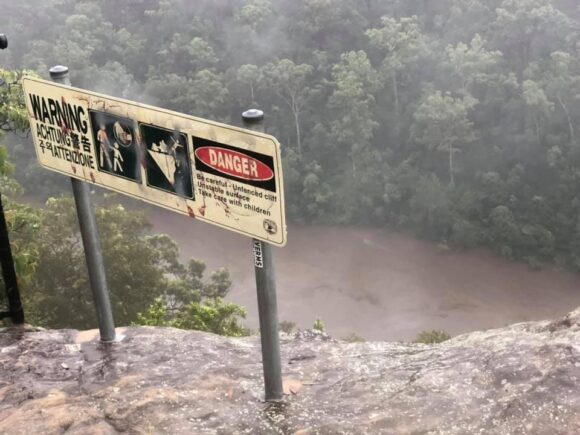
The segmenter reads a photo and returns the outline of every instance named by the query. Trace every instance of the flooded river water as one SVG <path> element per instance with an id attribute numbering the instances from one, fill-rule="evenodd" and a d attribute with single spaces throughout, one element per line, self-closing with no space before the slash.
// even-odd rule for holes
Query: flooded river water
<path id="1" fill-rule="evenodd" d="M 279 312 L 280 320 L 294 321 L 300 327 L 311 327 L 317 316 L 323 320 L 330 335 L 338 338 L 354 332 L 370 340 L 411 340 L 419 331 L 430 329 L 444 329 L 453 335 L 465 332 L 502 326 L 516 322 L 551 318 L 562 315 L 580 305 L 580 274 L 550 270 L 534 271 L 524 264 L 512 262 L 485 252 L 443 252 L 433 244 L 416 240 L 411 237 L 381 230 L 337 227 L 320 227 L 290 225 L 288 232 L 288 246 L 275 249 Z M 183 259 L 194 257 L 205 260 L 210 270 L 222 266 L 229 268 L 234 284 L 228 299 L 245 306 L 248 311 L 247 326 L 256 329 L 258 324 L 256 295 L 250 239 L 161 209 L 147 208 L 156 231 L 169 234 L 179 242 Z"/>

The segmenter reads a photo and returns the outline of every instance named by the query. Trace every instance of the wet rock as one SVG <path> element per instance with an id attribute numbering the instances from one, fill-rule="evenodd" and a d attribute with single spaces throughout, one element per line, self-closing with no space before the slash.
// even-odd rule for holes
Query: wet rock
<path id="1" fill-rule="evenodd" d="M 12 434 L 240 434 L 572 434 L 580 432 L 580 315 L 579 309 L 560 320 L 524 323 L 500 329 L 462 335 L 439 345 L 427 345 L 383 342 L 349 343 L 333 340 L 316 333 L 305 332 L 281 338 L 285 399 L 284 403 L 268 404 L 263 402 L 263 383 L 259 337 L 232 339 L 199 332 L 164 328 L 126 328 L 123 342 L 102 344 L 91 334 L 68 330 L 7 329 L 0 332 L 0 434 Z"/>
<path id="2" fill-rule="evenodd" d="M 322 331 L 314 329 L 308 330 L 299 330 L 294 333 L 294 339 L 298 340 L 313 341 L 330 341 L 333 339 L 329 335 Z"/>

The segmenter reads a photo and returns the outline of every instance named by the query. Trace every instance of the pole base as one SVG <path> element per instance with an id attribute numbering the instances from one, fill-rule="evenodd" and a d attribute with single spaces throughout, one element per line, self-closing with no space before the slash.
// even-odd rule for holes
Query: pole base
<path id="1" fill-rule="evenodd" d="M 100 341 L 102 343 L 119 343 L 123 341 L 126 337 L 125 335 L 117 334 L 113 340 L 106 340 L 101 338 Z"/>

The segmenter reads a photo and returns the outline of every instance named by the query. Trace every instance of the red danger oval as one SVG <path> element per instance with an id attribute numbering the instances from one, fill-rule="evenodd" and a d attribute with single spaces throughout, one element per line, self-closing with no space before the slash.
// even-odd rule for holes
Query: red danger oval
<path id="1" fill-rule="evenodd" d="M 273 178 L 274 174 L 272 170 L 267 165 L 260 161 L 243 153 L 222 148 L 209 146 L 196 149 L 195 153 L 196 157 L 206 165 L 224 174 L 246 180 L 263 181 L 267 181 Z"/>

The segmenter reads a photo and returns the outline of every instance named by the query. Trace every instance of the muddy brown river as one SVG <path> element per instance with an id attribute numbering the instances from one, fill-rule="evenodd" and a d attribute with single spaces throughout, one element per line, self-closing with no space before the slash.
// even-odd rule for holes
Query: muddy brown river
<path id="1" fill-rule="evenodd" d="M 580 274 L 549 269 L 534 272 L 526 264 L 511 262 L 486 252 L 443 252 L 434 244 L 416 240 L 412 237 L 375 229 L 290 225 L 288 231 L 288 245 L 283 248 L 274 248 L 280 320 L 294 321 L 299 327 L 311 327 L 317 317 L 323 320 L 330 335 L 339 338 L 354 332 L 370 340 L 412 340 L 421 330 L 444 329 L 453 335 L 469 331 L 499 327 L 516 322 L 553 318 L 564 314 L 580 305 Z M 179 242 L 183 259 L 194 257 L 205 260 L 210 270 L 222 266 L 229 268 L 234 284 L 228 300 L 241 304 L 248 309 L 247 326 L 256 329 L 258 324 L 256 295 L 250 239 L 161 209 L 147 207 L 148 212 L 156 231 L 169 234 Z"/>

